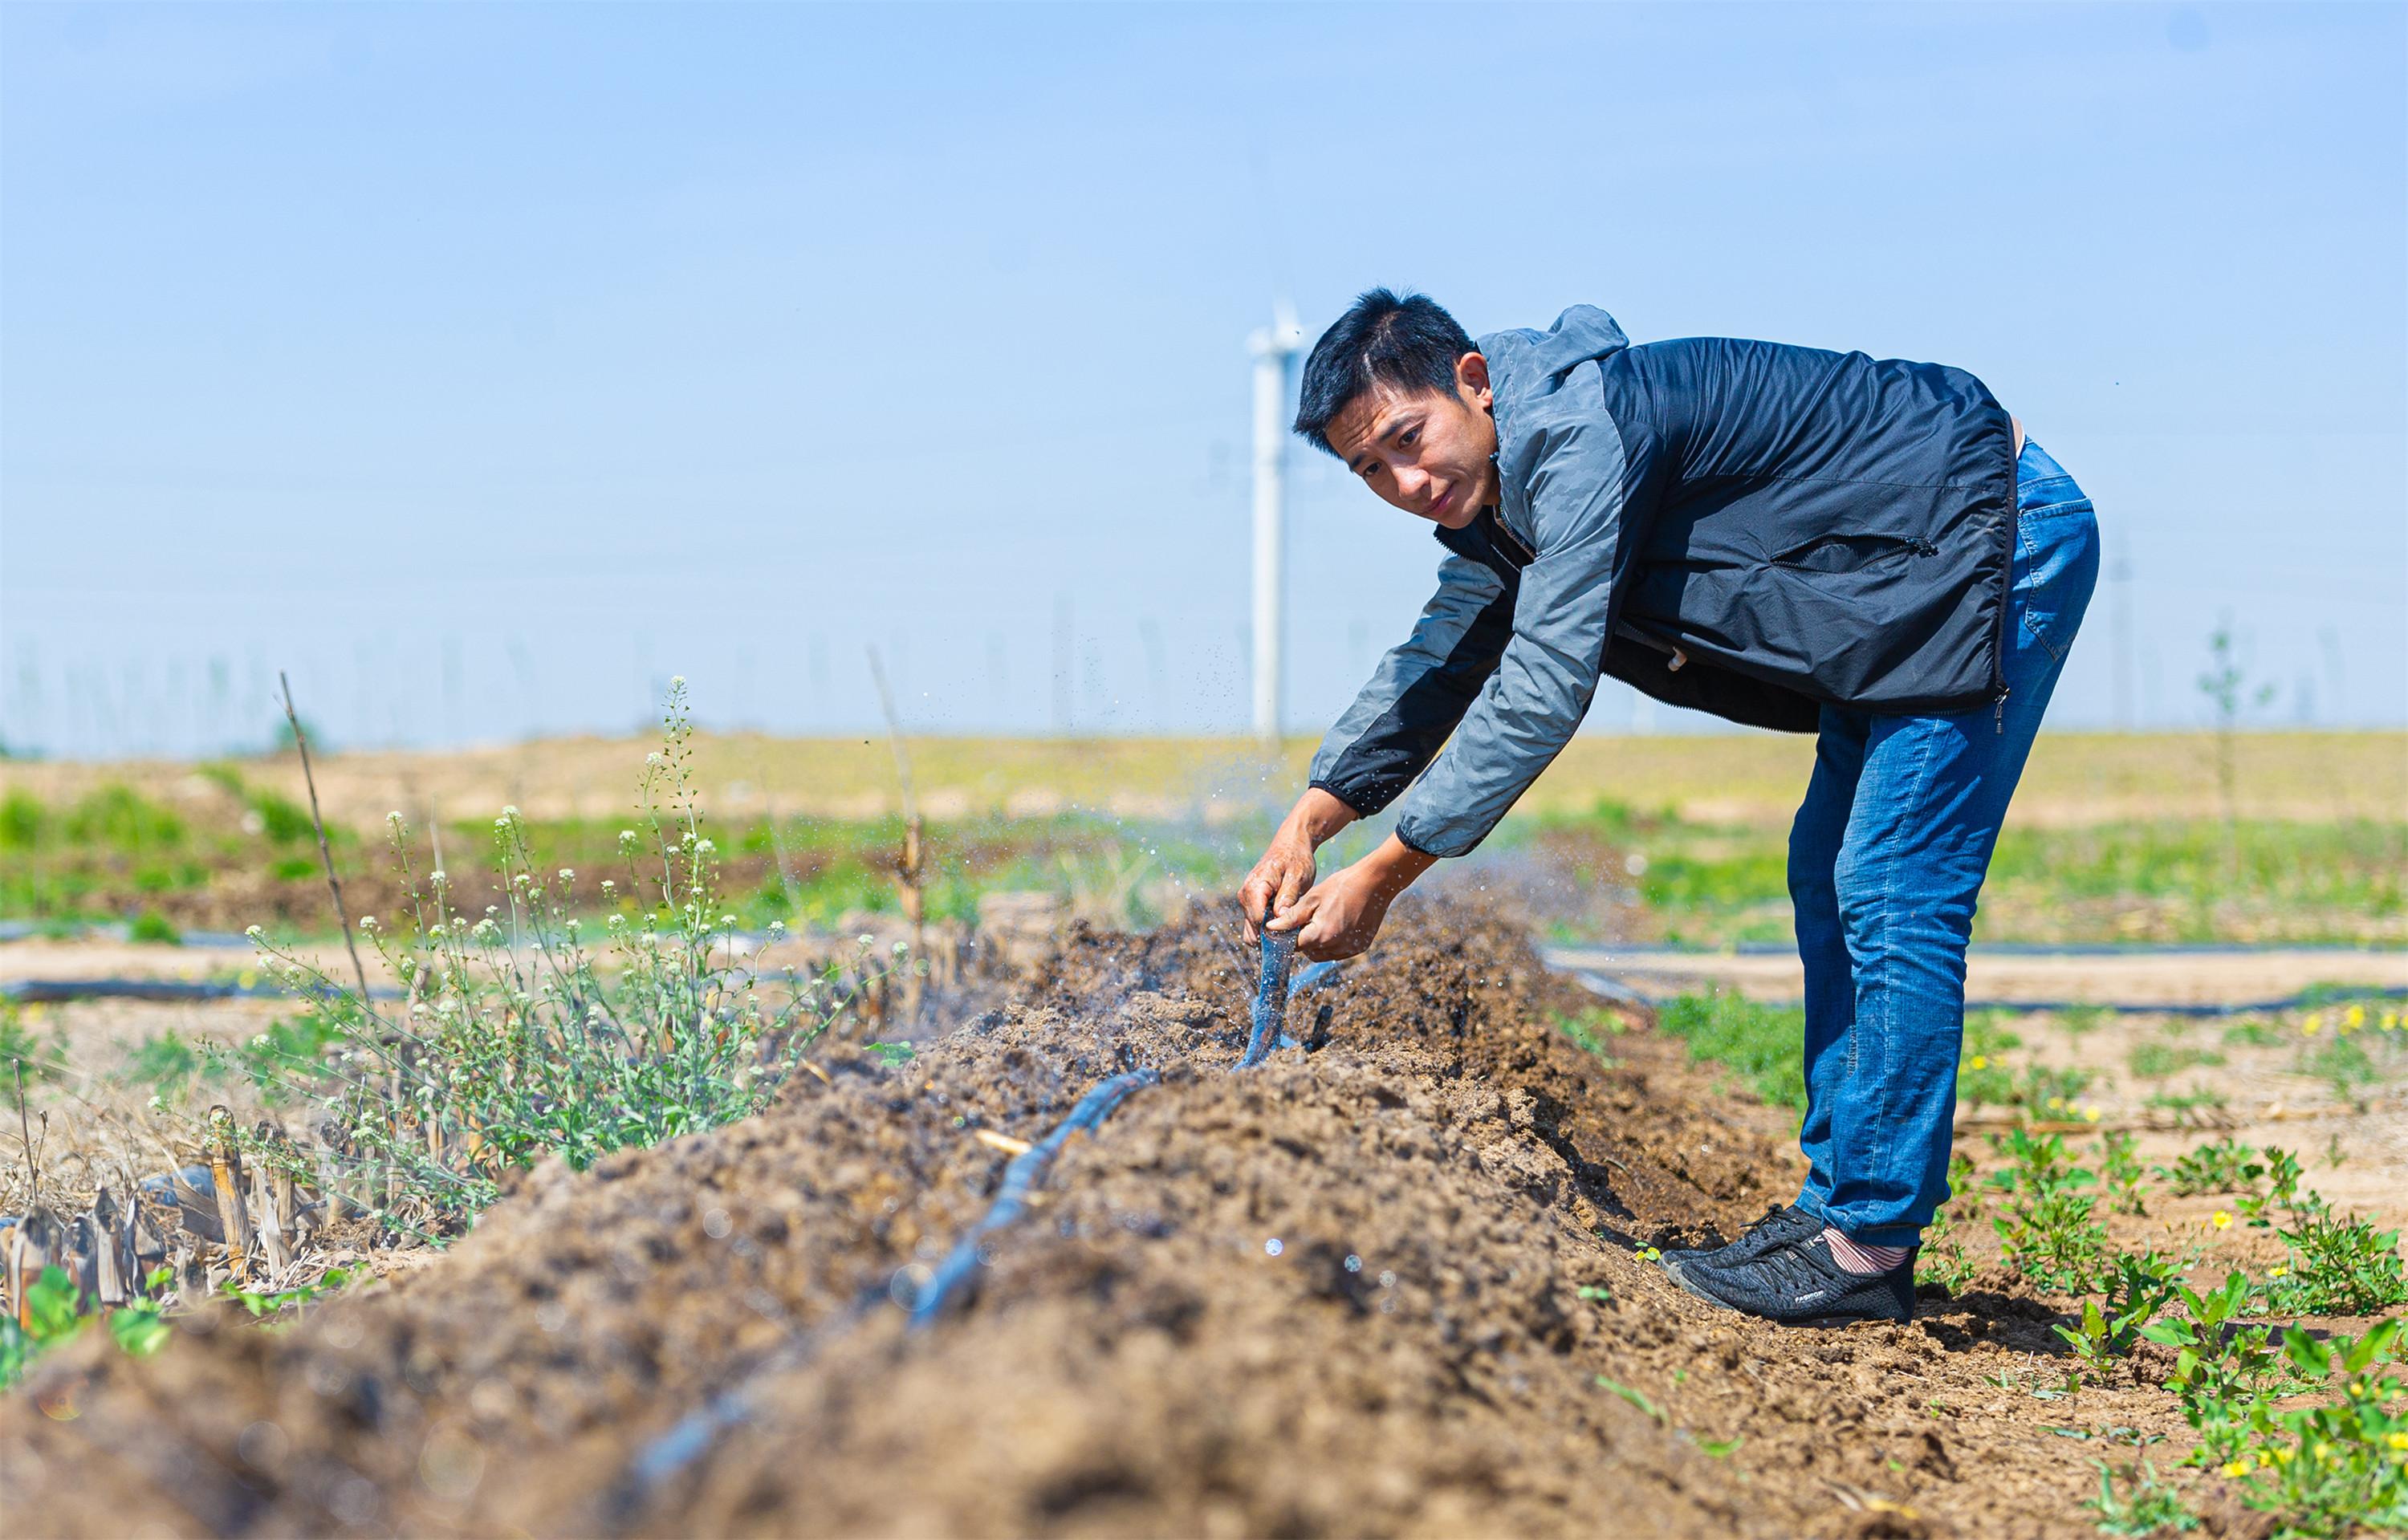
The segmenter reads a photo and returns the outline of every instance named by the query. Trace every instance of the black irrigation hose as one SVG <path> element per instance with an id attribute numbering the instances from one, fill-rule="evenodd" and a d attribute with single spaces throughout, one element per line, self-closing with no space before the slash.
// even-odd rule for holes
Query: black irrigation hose
<path id="1" fill-rule="evenodd" d="M 1235 1067 L 1240 1071 L 1258 1065 L 1278 1042 L 1286 1002 L 1288 974 L 1294 959 L 1297 933 L 1266 931 L 1262 933 L 1260 978 L 1253 1010 L 1253 1031 L 1248 1046 Z"/>
<path id="2" fill-rule="evenodd" d="M 1111 1077 L 1090 1089 L 1045 1139 L 1011 1159 L 995 1201 L 914 1297 L 908 1331 L 923 1332 L 952 1305 L 973 1295 L 981 1269 L 988 1263 L 989 1237 L 1019 1219 L 1072 1134 L 1096 1130 L 1128 1095 L 1162 1080 L 1159 1070 L 1146 1067 Z M 614 1531 L 628 1528 L 658 1490 L 700 1461 L 724 1432 L 751 1418 L 753 1387 L 765 1377 L 809 1362 L 821 1344 L 860 1323 L 884 1296 L 871 1293 L 820 1326 L 798 1336 L 731 1388 L 714 1394 L 699 1408 L 642 1447 L 605 1500 L 605 1519 Z M 1294 1046 L 1282 1031 L 1287 999 L 1298 991 L 1330 983 L 1338 974 L 1336 962 L 1314 963 L 1289 978 L 1295 948 L 1294 934 L 1267 934 L 1250 1041 L 1237 1069 L 1254 1067 L 1276 1046 Z"/>
<path id="3" fill-rule="evenodd" d="M 1139 1090 L 1161 1082 L 1160 1071 L 1148 1067 L 1115 1076 L 1097 1084 L 1082 1097 L 1069 1115 L 1044 1139 L 1014 1157 L 1007 1166 L 998 1195 L 976 1225 L 958 1242 L 916 1297 L 909 1324 L 912 1331 L 922 1331 L 934 1322 L 957 1294 L 964 1298 L 975 1290 L 975 1277 L 987 1260 L 987 1237 L 1015 1222 L 1025 1212 L 1030 1193 L 1042 1183 L 1054 1161 L 1073 1134 L 1096 1128 L 1125 1098 Z"/>
<path id="4" fill-rule="evenodd" d="M 127 978 L 60 980 L 28 979 L 0 982 L 0 998 L 18 1004 L 54 1004 L 88 999 L 129 999 L 158 1002 L 187 1002 L 234 998 L 293 998 L 293 991 L 278 984 Z M 351 992 L 332 986 L 318 986 L 311 991 L 328 1000 Z M 395 987 L 378 987 L 371 991 L 376 998 L 402 998 L 404 991 Z"/>

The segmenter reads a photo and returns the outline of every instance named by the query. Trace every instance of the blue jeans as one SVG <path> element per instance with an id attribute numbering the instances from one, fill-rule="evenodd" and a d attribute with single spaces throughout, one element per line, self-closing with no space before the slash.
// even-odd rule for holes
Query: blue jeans
<path id="1" fill-rule="evenodd" d="M 1965 956 L 1976 902 L 2008 805 L 2098 578 L 2100 540 L 2092 505 L 2057 462 L 2028 438 L 2017 464 L 2017 542 L 2012 574 L 2003 702 L 1957 716 L 1899 716 L 1823 707 L 1814 771 L 1792 831 L 1787 871 L 1805 978 L 1805 1062 L 1809 1103 L 1799 1137 L 1811 1169 L 1798 1205 L 1854 1239 L 1873 1245 L 1912 1246 L 1949 1192 L 1946 1176 L 1963 1022 Z"/>

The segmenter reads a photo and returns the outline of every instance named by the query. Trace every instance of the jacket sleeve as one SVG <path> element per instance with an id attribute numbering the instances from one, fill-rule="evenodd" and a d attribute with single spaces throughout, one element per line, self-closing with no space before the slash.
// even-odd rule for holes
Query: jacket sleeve
<path id="1" fill-rule="evenodd" d="M 1503 579 L 1480 562 L 1452 554 L 1440 564 L 1438 588 L 1407 640 L 1385 655 L 1351 706 L 1326 735 L 1311 764 L 1310 783 L 1346 803 L 1358 816 L 1369 817 L 1385 807 L 1426 767 L 1462 718 L 1484 681 L 1493 673 L 1512 630 L 1513 604 Z"/>
<path id="2" fill-rule="evenodd" d="M 1534 421 L 1513 465 L 1499 464 L 1507 482 L 1525 490 L 1537 555 L 1521 575 L 1509 639 L 1498 666 L 1442 752 L 1402 801 L 1396 834 L 1407 846 L 1434 856 L 1456 856 L 1474 848 L 1569 741 L 1592 702 L 1631 554 L 1623 516 L 1628 468 L 1621 435 L 1605 409 L 1593 365 L 1575 373 L 1544 405 L 1544 421 Z"/>

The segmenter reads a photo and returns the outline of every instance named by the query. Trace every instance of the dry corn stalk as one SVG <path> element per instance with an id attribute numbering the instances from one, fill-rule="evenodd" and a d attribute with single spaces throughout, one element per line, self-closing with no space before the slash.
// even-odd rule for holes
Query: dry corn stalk
<path id="1" fill-rule="evenodd" d="M 226 1269 L 236 1280 L 245 1279 L 248 1256 L 251 1246 L 251 1229 L 240 1182 L 241 1166 L 231 1112 L 222 1105 L 211 1107 L 207 1119 L 210 1136 L 209 1159 L 224 1240 Z"/>

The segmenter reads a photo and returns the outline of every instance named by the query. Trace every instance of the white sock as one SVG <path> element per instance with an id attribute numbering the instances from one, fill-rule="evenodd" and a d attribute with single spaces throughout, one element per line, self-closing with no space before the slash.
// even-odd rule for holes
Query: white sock
<path id="1" fill-rule="evenodd" d="M 1876 1246 L 1851 1240 L 1837 1229 L 1827 1227 L 1821 1234 L 1834 1259 L 1843 1270 L 1852 1274 L 1872 1276 L 1889 1272 L 1903 1263 L 1910 1253 L 1911 1248 Z"/>

